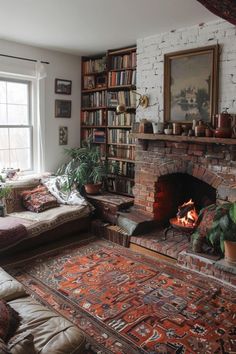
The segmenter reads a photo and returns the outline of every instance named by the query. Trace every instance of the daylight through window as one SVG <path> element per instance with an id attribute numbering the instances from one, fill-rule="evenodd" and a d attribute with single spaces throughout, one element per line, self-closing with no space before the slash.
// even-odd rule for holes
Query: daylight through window
<path id="1" fill-rule="evenodd" d="M 22 171 L 32 170 L 32 137 L 33 129 L 31 115 L 31 96 L 30 89 L 31 85 L 30 81 L 23 81 L 1 78 L 0 79 L 0 171 L 3 168 L 18 168 Z"/>

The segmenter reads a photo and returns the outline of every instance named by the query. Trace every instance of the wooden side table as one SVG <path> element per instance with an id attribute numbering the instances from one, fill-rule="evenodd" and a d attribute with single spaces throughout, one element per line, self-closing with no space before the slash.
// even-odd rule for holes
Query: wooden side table
<path id="1" fill-rule="evenodd" d="M 123 211 L 127 210 L 131 205 L 132 207 L 134 200 L 134 198 L 115 194 L 106 192 L 105 192 L 98 195 L 87 195 L 87 198 L 95 208 L 95 213 L 96 217 L 100 218 L 104 221 L 109 222 L 113 224 L 116 224 L 117 218 L 118 217 L 117 212 L 119 211 Z"/>

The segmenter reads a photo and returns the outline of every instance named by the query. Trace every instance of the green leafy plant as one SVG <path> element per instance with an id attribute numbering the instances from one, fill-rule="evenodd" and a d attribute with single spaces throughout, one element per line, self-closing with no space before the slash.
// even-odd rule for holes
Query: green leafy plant
<path id="1" fill-rule="evenodd" d="M 225 203 L 221 205 L 217 206 L 214 204 L 202 209 L 199 215 L 199 225 L 203 217 L 204 213 L 214 211 L 214 218 L 211 226 L 207 230 L 206 235 L 206 239 L 213 247 L 216 251 L 220 249 L 224 254 L 224 241 L 236 241 L 236 203 Z M 192 236 L 193 243 L 198 242 L 201 238 L 197 229 Z"/>
<path id="2" fill-rule="evenodd" d="M 65 153 L 69 156 L 70 159 L 68 163 L 64 164 L 57 172 L 57 174 L 61 175 L 63 174 L 67 176 L 67 181 L 66 188 L 70 190 L 74 184 L 80 188 L 84 185 L 89 184 L 95 184 L 100 182 L 104 182 L 107 178 L 110 171 L 110 167 L 107 161 L 102 159 L 99 148 L 93 145 L 90 137 L 89 139 L 83 142 L 81 148 L 75 148 L 65 149 Z"/>
<path id="3" fill-rule="evenodd" d="M 212 245 L 216 244 L 214 243 L 219 243 L 219 244 L 223 254 L 224 252 L 224 241 L 236 241 L 236 203 L 226 203 L 216 208 L 216 213 L 212 227 L 208 235 L 208 238 Z"/>
<path id="4" fill-rule="evenodd" d="M 2 184 L 0 186 L 0 200 L 2 200 L 8 197 L 11 192 L 11 188 L 12 190 L 11 186 Z"/>

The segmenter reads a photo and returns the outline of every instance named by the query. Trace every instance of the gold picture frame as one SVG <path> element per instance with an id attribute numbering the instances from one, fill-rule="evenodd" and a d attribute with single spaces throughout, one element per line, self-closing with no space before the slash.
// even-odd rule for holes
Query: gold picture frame
<path id="1" fill-rule="evenodd" d="M 217 45 L 199 48 L 166 54 L 164 56 L 164 120 L 167 122 L 191 123 L 195 119 L 210 123 L 217 112 L 218 100 L 218 60 L 219 46 Z"/>

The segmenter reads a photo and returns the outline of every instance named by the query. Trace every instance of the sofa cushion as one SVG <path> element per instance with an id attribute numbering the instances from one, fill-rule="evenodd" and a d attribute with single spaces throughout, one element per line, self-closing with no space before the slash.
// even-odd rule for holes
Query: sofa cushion
<path id="1" fill-rule="evenodd" d="M 9 303 L 19 313 L 22 318 L 21 324 L 17 331 L 17 335 L 27 330 L 33 335 L 36 352 L 40 352 L 40 354 L 47 354 L 51 353 L 56 354 L 61 354 L 63 353 L 72 354 L 84 353 L 85 340 L 81 331 L 70 322 L 46 307 L 40 304 L 29 296 L 14 300 Z"/>
<path id="2" fill-rule="evenodd" d="M 3 299 L 7 301 L 15 299 L 22 296 L 25 296 L 26 294 L 25 290 L 22 284 L 17 281 L 1 268 L 0 269 L 0 299 Z"/>
<path id="3" fill-rule="evenodd" d="M 7 346 L 5 342 L 0 338 L 0 353 L 3 354 L 11 354 L 9 351 Z"/>
<path id="4" fill-rule="evenodd" d="M 34 213 L 29 211 L 25 211 L 16 213 L 11 213 L 11 216 L 19 220 L 22 224 L 26 225 L 28 231 L 29 237 L 34 237 L 42 233 L 53 229 L 65 223 L 82 218 L 87 217 L 90 213 L 90 207 L 88 206 L 60 205 L 59 207 L 47 210 L 42 213 Z"/>
<path id="5" fill-rule="evenodd" d="M 23 204 L 26 209 L 31 211 L 34 212 L 41 212 L 51 208 L 57 207 L 59 205 L 56 199 L 48 190 L 45 186 L 43 186 L 39 185 L 39 186 L 31 190 L 26 190 L 22 192 L 21 193 Z"/>
<path id="6" fill-rule="evenodd" d="M 14 335 L 20 323 L 21 319 L 17 311 L 12 308 L 5 300 L 0 300 L 0 338 L 6 342 Z"/>
<path id="7" fill-rule="evenodd" d="M 20 334 L 16 335 L 12 338 L 10 340 L 8 343 L 8 348 L 11 354 L 36 354 L 34 343 L 34 338 L 30 331 L 25 331 Z"/>

